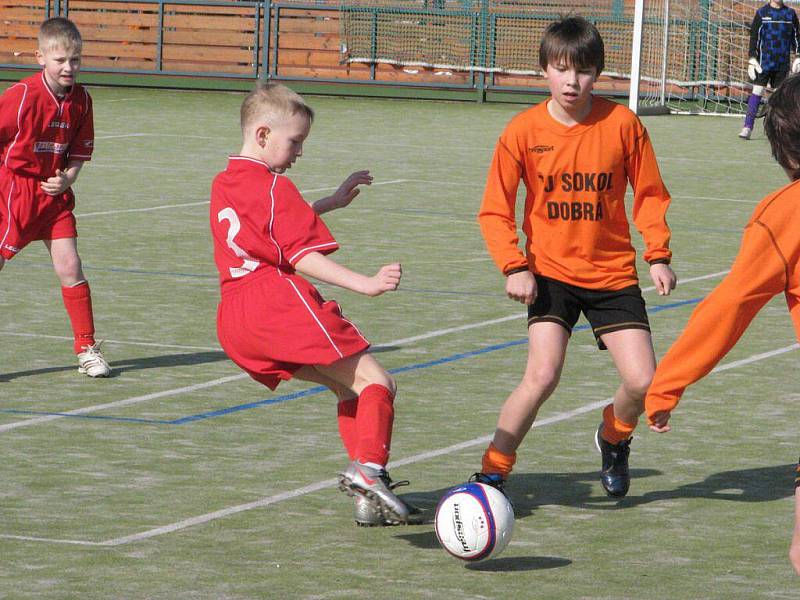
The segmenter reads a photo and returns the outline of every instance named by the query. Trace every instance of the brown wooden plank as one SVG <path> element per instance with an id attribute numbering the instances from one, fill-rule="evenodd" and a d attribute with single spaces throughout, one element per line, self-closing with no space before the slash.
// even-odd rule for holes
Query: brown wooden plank
<path id="1" fill-rule="evenodd" d="M 121 11 L 128 12 L 145 12 L 157 10 L 157 6 L 151 3 L 121 2 L 104 2 L 92 0 L 69 0 L 69 5 L 70 13 L 74 10 L 108 12 L 117 12 Z"/>
<path id="2" fill-rule="evenodd" d="M 84 43 L 93 42 L 141 43 L 148 43 L 153 44 L 157 43 L 158 35 L 157 28 L 129 26 L 125 27 L 103 26 L 95 26 L 91 27 L 84 27 L 81 32 Z"/>
<path id="3" fill-rule="evenodd" d="M 281 64 L 296 66 L 332 67 L 341 64 L 341 54 L 337 51 L 322 51 L 316 52 L 304 50 L 298 50 L 289 49 L 279 51 L 278 59 Z"/>
<path id="4" fill-rule="evenodd" d="M 281 32 L 295 32 L 318 33 L 338 33 L 340 29 L 339 21 L 328 18 L 285 18 L 282 12 L 279 24 Z"/>
<path id="5" fill-rule="evenodd" d="M 164 26 L 180 30 L 185 29 L 227 30 L 238 31 L 254 31 L 255 27 L 255 17 L 253 12 L 247 16 L 233 15 L 229 16 L 221 15 L 191 14 L 176 14 L 166 13 L 164 16 Z"/>
<path id="6" fill-rule="evenodd" d="M 151 44 L 125 44 L 117 42 L 84 42 L 82 54 L 85 60 L 91 57 L 104 57 L 137 58 L 154 60 L 156 56 L 156 47 Z"/>
<path id="7" fill-rule="evenodd" d="M 154 13 L 99 12 L 70 10 L 70 18 L 78 27 L 82 32 L 84 28 L 100 25 L 109 26 L 136 26 L 153 28 L 158 26 L 158 16 Z"/>
<path id="8" fill-rule="evenodd" d="M 165 61 L 163 64 L 163 70 L 168 71 L 181 71 L 190 72 L 213 73 L 237 74 L 246 75 L 254 75 L 254 70 L 252 66 L 244 65 L 232 65 L 229 63 L 198 63 L 179 61 Z"/>
<path id="9" fill-rule="evenodd" d="M 253 32 L 243 32 L 196 30 L 183 30 L 179 31 L 171 30 L 164 31 L 164 43 L 185 44 L 189 45 L 194 44 L 210 46 L 212 45 L 241 47 L 242 46 L 249 46 L 255 44 L 255 37 Z M 261 42 L 261 37 L 259 34 L 259 45 Z"/>
<path id="10" fill-rule="evenodd" d="M 341 39 L 338 35 L 328 34 L 290 33 L 281 32 L 278 38 L 279 48 L 286 49 L 300 49 L 319 50 L 334 51 L 339 52 L 340 49 Z"/>
<path id="11" fill-rule="evenodd" d="M 38 43 L 37 40 L 23 39 L 13 40 L 0 38 L 0 51 L 4 51 L 10 53 L 18 52 L 27 53 L 32 56 L 35 51 L 38 47 Z"/>
<path id="12" fill-rule="evenodd" d="M 215 15 L 246 16 L 255 15 L 256 7 L 248 6 L 243 7 L 236 6 L 235 2 L 228 6 L 196 5 L 174 4 L 165 4 L 165 13 L 182 14 Z"/>
<path id="13" fill-rule="evenodd" d="M 215 62 L 236 64 L 239 63 L 245 63 L 250 64 L 253 60 L 253 51 L 249 49 L 231 48 L 203 46 L 165 45 L 162 50 L 162 56 L 164 60 L 182 61 L 203 63 L 204 62 Z"/>
<path id="14" fill-rule="evenodd" d="M 23 23 L 7 24 L 3 21 L 4 27 L 2 33 L 0 33 L 0 38 L 10 39 L 14 39 L 37 38 L 39 28 L 39 24 L 27 23 Z"/>

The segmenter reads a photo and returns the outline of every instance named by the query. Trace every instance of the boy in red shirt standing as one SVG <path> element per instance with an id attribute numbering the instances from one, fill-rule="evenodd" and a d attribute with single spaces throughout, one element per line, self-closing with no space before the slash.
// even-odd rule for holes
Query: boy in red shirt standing
<path id="1" fill-rule="evenodd" d="M 229 157 L 228 169 L 217 175 L 212 185 L 210 213 L 215 259 L 220 274 L 221 296 L 217 320 L 219 341 L 229 357 L 256 380 L 274 390 L 281 380 L 296 378 L 325 385 L 338 397 L 339 432 L 352 462 L 340 476 L 340 488 L 356 498 L 356 522 L 361 525 L 405 524 L 416 511 L 397 496 L 385 467 L 388 460 L 394 414 L 395 381 L 367 350 L 370 344 L 344 315 L 336 302 L 328 301 L 300 274 L 373 297 L 397 289 L 401 276 L 400 263 L 385 265 L 372 277 L 356 273 L 327 258 L 339 245 L 317 214 L 348 205 L 358 192 L 357 185 L 372 182 L 368 172 L 354 172 L 333 195 L 309 206 L 284 173 L 300 156 L 313 119 L 313 111 L 301 97 L 283 85 L 261 84 L 244 99 L 241 109 L 243 144 L 240 155 Z"/>
<path id="2" fill-rule="evenodd" d="M 757 206 L 745 228 L 740 249 L 728 275 L 693 312 L 685 329 L 660 362 L 646 396 L 645 405 L 650 429 L 659 433 L 670 432 L 669 418 L 687 387 L 707 375 L 738 341 L 760 309 L 775 296 L 784 293 L 796 335 L 800 341 L 800 75 L 791 75 L 781 83 L 770 97 L 765 115 L 764 128 L 774 156 L 792 182 L 767 196 Z M 796 510 L 795 526 L 790 551 L 790 561 L 800 575 L 800 464 L 795 487 Z"/>
<path id="3" fill-rule="evenodd" d="M 79 372 L 92 377 L 109 376 L 110 368 L 94 338 L 94 327 L 90 289 L 83 272 L 77 249 L 77 232 L 74 214 L 75 198 L 71 189 L 85 161 L 90 160 L 93 148 L 93 124 L 92 101 L 87 91 L 75 82 L 80 68 L 82 41 L 77 27 L 69 20 L 59 17 L 46 20 L 40 27 L 36 55 L 43 71 L 9 87 L 0 97 L 0 268 L 30 242 L 42 239 L 49 250 L 61 286 L 63 299 L 74 333 L 74 348 L 79 364 Z"/>
<path id="4" fill-rule="evenodd" d="M 549 83 L 551 98 L 513 118 L 498 140 L 478 218 L 489 252 L 505 278 L 508 298 L 528 305 L 529 353 L 524 378 L 503 404 L 493 439 L 482 458 L 482 470 L 472 478 L 501 488 L 516 460 L 516 451 L 535 420 L 539 408 L 554 391 L 559 380 L 571 331 L 582 311 L 590 322 L 600 349 L 608 349 L 623 382 L 604 411 L 595 441 L 602 454 L 601 483 L 609 496 L 623 497 L 629 490 L 628 448 L 656 364 L 645 305 L 640 291 L 624 202 L 627 183 L 633 187 L 633 219 L 645 242 L 644 260 L 650 264 L 650 275 L 659 294 L 666 295 L 675 287 L 676 278 L 670 267 L 669 230 L 664 216 L 671 199 L 662 181 L 648 134 L 636 115 L 623 106 L 591 94 L 593 85 L 604 66 L 604 45 L 597 29 L 582 17 L 567 17 L 549 25 L 540 45 L 540 63 Z M 520 180 L 526 187 L 523 229 L 527 237 L 525 253 L 520 249 L 514 208 Z"/>

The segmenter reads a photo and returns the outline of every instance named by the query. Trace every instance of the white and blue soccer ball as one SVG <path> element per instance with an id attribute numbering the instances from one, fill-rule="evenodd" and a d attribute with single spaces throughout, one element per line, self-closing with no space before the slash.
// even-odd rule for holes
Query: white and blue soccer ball
<path id="1" fill-rule="evenodd" d="M 447 491 L 438 504 L 435 516 L 435 526 L 437 538 L 446 551 L 457 558 L 467 561 L 478 561 L 498 556 L 511 540 L 515 521 L 513 508 L 507 497 L 494 487 L 482 483 L 472 482 L 454 487 Z"/>

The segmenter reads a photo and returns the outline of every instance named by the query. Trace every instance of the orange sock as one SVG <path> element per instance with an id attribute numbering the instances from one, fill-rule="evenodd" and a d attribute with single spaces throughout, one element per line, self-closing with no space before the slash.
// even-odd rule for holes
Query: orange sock
<path id="1" fill-rule="evenodd" d="M 512 470 L 516 460 L 516 452 L 510 454 L 506 454 L 497 449 L 492 442 L 483 454 L 482 463 L 482 472 L 487 474 L 498 473 L 502 475 L 503 479 L 506 479 Z"/>
<path id="2" fill-rule="evenodd" d="M 623 441 L 629 439 L 637 425 L 636 421 L 632 424 L 621 421 L 614 415 L 613 404 L 608 404 L 603 411 L 603 419 L 602 438 L 608 442 L 614 445 L 618 444 Z"/>

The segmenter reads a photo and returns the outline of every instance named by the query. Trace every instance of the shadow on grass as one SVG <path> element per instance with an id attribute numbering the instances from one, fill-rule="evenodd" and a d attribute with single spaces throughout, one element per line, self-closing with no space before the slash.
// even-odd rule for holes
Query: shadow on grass
<path id="1" fill-rule="evenodd" d="M 701 481 L 682 485 L 672 490 L 660 490 L 646 493 L 639 496 L 629 496 L 622 501 L 628 506 L 637 506 L 654 502 L 683 498 L 702 498 L 738 502 L 766 502 L 783 499 L 795 495 L 794 482 L 796 463 L 728 471 L 713 474 Z"/>
<path id="2" fill-rule="evenodd" d="M 503 557 L 475 563 L 464 562 L 464 566 L 470 570 L 485 572 L 500 572 L 529 571 L 559 568 L 572 564 L 571 560 L 558 557 L 532 556 L 530 557 Z M 434 531 L 421 532 L 396 535 L 395 538 L 407 541 L 414 547 L 424 549 L 435 549 L 443 552 Z"/>
<path id="3" fill-rule="evenodd" d="M 540 506 L 551 505 L 598 510 L 618 510 L 666 500 L 693 498 L 738 502 L 768 502 L 789 497 L 794 494 L 795 463 L 782 465 L 727 471 L 712 474 L 700 481 L 682 485 L 674 489 L 652 491 L 635 496 L 636 480 L 663 474 L 656 469 L 631 469 L 632 491 L 626 498 L 610 498 L 602 492 L 597 471 L 578 473 L 527 473 L 513 474 L 505 487 L 513 504 L 516 518 L 523 519 L 533 514 Z M 429 525 L 433 523 L 435 510 L 439 500 L 450 487 L 436 490 L 405 494 L 401 496 L 424 511 L 424 524 Z M 434 547 L 438 546 L 434 533 L 430 532 L 431 539 L 426 541 L 425 534 L 415 534 L 401 537 L 413 543 L 419 542 L 421 547 Z"/>
<path id="4" fill-rule="evenodd" d="M 126 360 L 108 361 L 112 369 L 111 377 L 118 376 L 124 372 L 155 368 L 196 365 L 229 360 L 223 351 L 205 351 L 193 353 L 183 353 L 137 358 Z M 34 369 L 9 373 L 0 373 L 0 382 L 23 377 L 30 377 L 68 371 L 77 371 L 77 360 L 74 365 Z"/>
<path id="5" fill-rule="evenodd" d="M 505 572 L 541 570 L 559 568 L 565 567 L 573 563 L 571 560 L 565 558 L 546 556 L 533 556 L 529 557 L 506 557 L 498 558 L 476 563 L 466 563 L 466 568 L 473 571 L 488 572 Z"/>
<path id="6" fill-rule="evenodd" d="M 579 473 L 513 473 L 506 484 L 506 490 L 514 508 L 516 519 L 524 518 L 532 514 L 539 506 L 546 505 L 572 506 L 578 508 L 596 507 L 603 504 L 619 505 L 621 500 L 597 494 L 600 492 L 598 471 Z M 450 488 L 444 488 L 427 492 L 411 492 L 400 496 L 425 512 L 425 523 L 432 525 L 436 506 L 439 500 Z M 658 470 L 648 469 L 630 469 L 633 480 L 661 474 Z"/>

